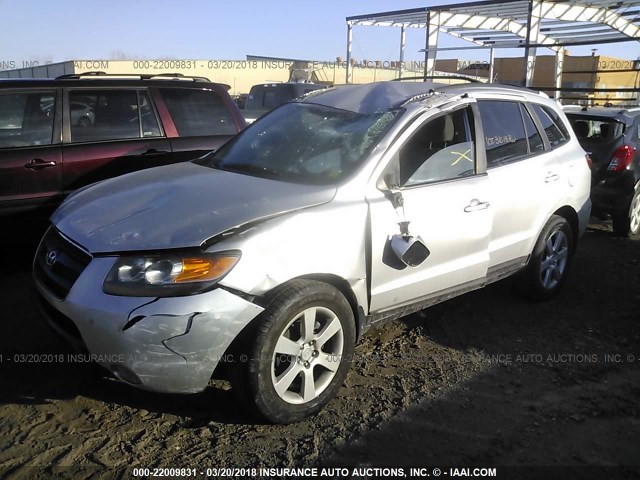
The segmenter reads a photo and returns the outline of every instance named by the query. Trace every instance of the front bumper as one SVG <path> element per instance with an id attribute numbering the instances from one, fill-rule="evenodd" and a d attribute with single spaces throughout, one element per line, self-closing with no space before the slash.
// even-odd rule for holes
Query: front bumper
<path id="1" fill-rule="evenodd" d="M 95 361 L 106 368 L 122 381 L 147 390 L 171 393 L 193 393 L 201 391 L 206 387 L 216 366 L 233 340 L 246 325 L 264 310 L 260 307 L 223 289 L 217 289 L 193 296 L 163 298 L 129 297 L 107 295 L 102 290 L 103 280 L 115 261 L 115 257 L 92 259 L 63 300 L 58 299 L 35 277 L 34 282 L 43 303 L 42 311 L 49 322 L 75 346 L 86 350 Z"/>

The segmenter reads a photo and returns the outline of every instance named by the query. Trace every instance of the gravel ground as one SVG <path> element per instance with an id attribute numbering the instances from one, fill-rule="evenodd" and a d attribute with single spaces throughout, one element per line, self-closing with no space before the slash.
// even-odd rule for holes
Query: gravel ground
<path id="1" fill-rule="evenodd" d="M 581 242 L 566 289 L 556 298 L 546 303 L 531 303 L 513 294 L 509 279 L 373 330 L 358 345 L 353 367 L 337 398 L 315 417 L 294 425 L 276 426 L 266 424 L 242 411 L 225 381 L 215 381 L 204 393 L 193 396 L 158 395 L 139 391 L 102 377 L 95 366 L 75 363 L 22 363 L 20 354 L 45 353 L 66 355 L 72 353 L 41 321 L 32 300 L 29 265 L 34 242 L 19 248 L 4 245 L 2 259 L 5 267 L 0 275 L 2 323 L 0 334 L 0 379 L 0 478 L 46 478 L 55 467 L 78 466 L 88 471 L 130 467 L 225 467 L 329 465 L 434 465 L 531 466 L 640 465 L 640 239 L 615 238 L 604 224 L 591 228 Z M 624 471 L 630 479 L 636 473 Z"/>

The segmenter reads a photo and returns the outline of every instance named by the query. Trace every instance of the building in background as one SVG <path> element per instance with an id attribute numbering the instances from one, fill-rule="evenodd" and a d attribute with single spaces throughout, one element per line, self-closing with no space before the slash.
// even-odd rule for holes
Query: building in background
<path id="1" fill-rule="evenodd" d="M 66 74 L 75 74 L 97 71 L 113 74 L 147 74 L 178 73 L 187 76 L 201 76 L 230 86 L 230 94 L 235 95 L 246 94 L 255 84 L 294 81 L 302 81 L 332 85 L 344 84 L 347 63 L 340 56 L 334 61 L 320 61 L 248 55 L 245 60 L 190 60 L 186 59 L 130 60 L 74 60 L 25 68 L 0 71 L 0 78 L 53 78 Z M 561 93 L 560 97 L 564 104 L 637 104 L 640 94 L 631 90 L 640 88 L 640 61 L 594 55 L 590 56 L 571 56 L 565 52 L 563 65 L 562 86 L 566 90 Z M 424 62 L 414 61 L 402 62 L 361 59 L 351 59 L 351 72 L 353 83 L 364 83 L 410 77 L 423 76 Z M 488 62 L 451 59 L 436 59 L 436 74 L 464 74 L 487 82 L 490 70 Z M 533 87 L 545 91 L 552 97 L 555 83 L 555 56 L 537 56 L 534 70 Z M 522 84 L 523 57 L 510 58 L 496 58 L 494 64 L 494 81 L 503 83 Z M 595 89 L 615 89 L 610 92 L 586 92 Z"/>
<path id="2" fill-rule="evenodd" d="M 150 60 L 146 59 L 134 60 L 73 60 L 18 69 L 0 71 L 0 78 L 53 78 L 63 75 L 91 72 L 102 72 L 113 75 L 122 74 L 130 74 L 159 75 L 163 73 L 177 73 L 187 76 L 199 76 L 208 78 L 212 81 L 229 85 L 231 95 L 247 94 L 252 86 L 261 83 L 271 83 L 291 81 L 305 81 L 330 85 L 344 84 L 346 65 L 345 61 L 339 57 L 334 61 L 320 61 L 258 56 L 248 56 L 243 60 Z M 354 83 L 365 83 L 388 80 L 398 78 L 401 68 L 403 77 L 421 76 L 424 68 L 422 62 L 405 62 L 362 60 L 351 59 Z M 437 61 L 438 73 L 456 72 L 458 68 L 458 61 L 454 59 Z"/>

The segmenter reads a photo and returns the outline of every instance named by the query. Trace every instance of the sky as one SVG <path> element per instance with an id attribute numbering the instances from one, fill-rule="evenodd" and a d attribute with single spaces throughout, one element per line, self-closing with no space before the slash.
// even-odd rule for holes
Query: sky
<path id="1" fill-rule="evenodd" d="M 256 55 L 329 61 L 346 56 L 346 16 L 442 4 L 451 1 L 415 0 L 325 0 L 321 2 L 306 0 L 276 0 L 262 1 L 236 0 L 229 2 L 210 0 L 110 0 L 106 1 L 76 0 L 0 0 L 0 71 L 4 62 L 15 62 L 18 68 L 25 62 L 57 62 L 66 60 L 121 59 L 243 59 L 248 55 Z M 399 28 L 354 27 L 353 57 L 359 60 L 397 60 L 399 55 Z M 632 59 L 640 58 L 640 42 L 597 45 L 599 54 Z M 422 60 L 424 55 L 418 51 L 424 47 L 424 30 L 408 29 L 405 60 Z M 488 50 L 439 51 L 438 58 L 488 60 Z M 443 47 L 473 45 L 446 35 L 441 35 L 439 44 Z M 522 56 L 522 49 L 497 50 L 496 57 Z M 571 55 L 591 55 L 590 47 L 568 47 Z M 538 54 L 552 54 L 550 50 L 540 49 Z"/>

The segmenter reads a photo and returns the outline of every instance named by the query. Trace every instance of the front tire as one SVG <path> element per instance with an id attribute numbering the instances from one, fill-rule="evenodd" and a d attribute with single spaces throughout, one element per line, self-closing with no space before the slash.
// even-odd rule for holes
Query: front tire
<path id="1" fill-rule="evenodd" d="M 334 397 L 347 375 L 355 342 L 355 323 L 352 309 L 343 295 L 332 286 L 318 281 L 298 280 L 290 284 L 276 295 L 258 319 L 252 343 L 247 350 L 249 354 L 248 361 L 240 366 L 240 374 L 233 377 L 234 389 L 245 395 L 250 407 L 269 421 L 282 424 L 299 421 L 319 411 Z"/>
<path id="2" fill-rule="evenodd" d="M 567 276 L 573 253 L 573 231 L 565 218 L 554 214 L 544 227 L 533 249 L 528 265 L 523 273 L 523 291 L 527 297 L 537 300 L 547 300 L 554 296 L 563 286 Z"/>

